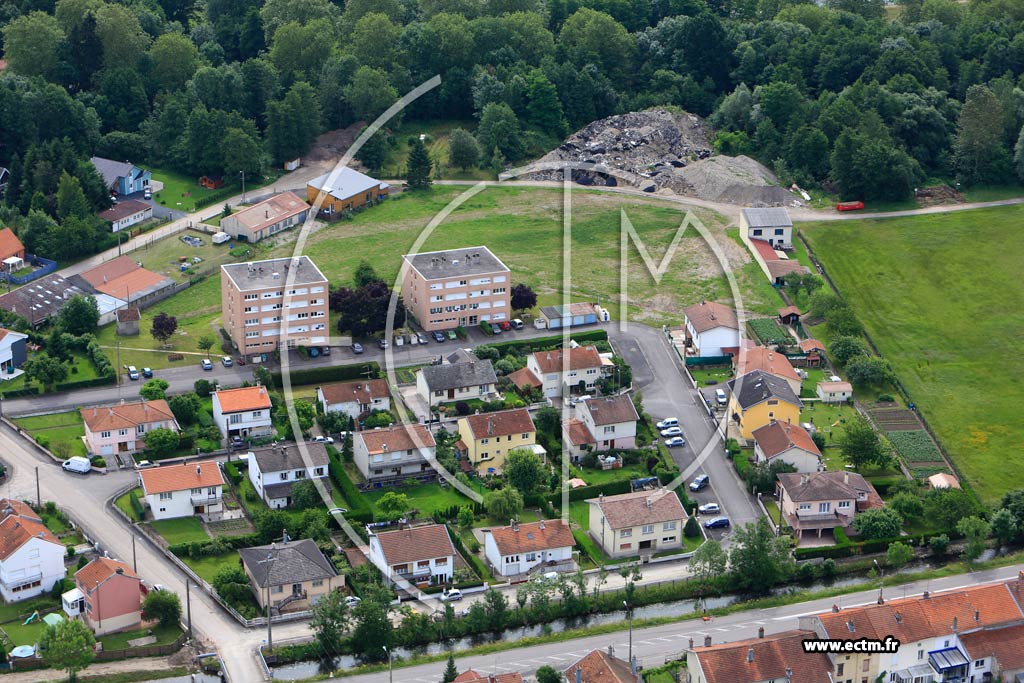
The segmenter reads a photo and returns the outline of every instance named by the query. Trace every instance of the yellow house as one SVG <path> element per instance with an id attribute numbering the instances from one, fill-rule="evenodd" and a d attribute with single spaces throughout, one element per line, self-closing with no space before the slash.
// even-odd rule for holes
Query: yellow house
<path id="1" fill-rule="evenodd" d="M 510 410 L 472 415 L 461 418 L 458 422 L 458 430 L 462 444 L 459 448 L 467 455 L 470 463 L 482 473 L 492 469 L 500 471 L 509 452 L 518 449 L 531 449 L 536 443 L 536 431 L 529 413 L 524 407 Z"/>
<path id="2" fill-rule="evenodd" d="M 731 394 L 728 409 L 728 415 L 738 426 L 742 439 L 752 439 L 754 431 L 774 421 L 785 424 L 798 424 L 802 403 L 785 379 L 767 373 L 761 370 L 755 370 L 730 381 L 729 386 Z"/>

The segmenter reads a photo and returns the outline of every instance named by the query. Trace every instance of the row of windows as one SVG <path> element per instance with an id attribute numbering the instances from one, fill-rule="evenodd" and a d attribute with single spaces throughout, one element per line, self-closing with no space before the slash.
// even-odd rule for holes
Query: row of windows
<path id="1" fill-rule="evenodd" d="M 112 431 L 101 431 L 100 436 L 104 439 L 111 438 L 112 435 Z M 136 432 L 139 436 L 145 433 L 145 425 L 138 425 L 136 428 Z M 129 433 L 129 429 L 118 429 L 118 436 L 128 436 Z"/>
<path id="2" fill-rule="evenodd" d="M 521 439 L 529 439 L 529 433 L 521 433 Z M 489 444 L 489 438 L 481 438 L 481 444 Z M 512 441 L 514 435 L 506 435 L 506 441 Z M 494 438 L 494 442 L 497 443 L 501 441 L 501 437 L 499 436 Z"/>
<path id="3" fill-rule="evenodd" d="M 663 523 L 662 528 L 663 531 L 668 531 L 675 530 L 677 525 L 677 521 L 671 521 Z M 654 524 L 648 524 L 642 526 L 641 534 L 648 535 L 654 533 Z M 632 536 L 632 529 L 623 529 L 620 533 L 620 538 L 627 538 Z"/>

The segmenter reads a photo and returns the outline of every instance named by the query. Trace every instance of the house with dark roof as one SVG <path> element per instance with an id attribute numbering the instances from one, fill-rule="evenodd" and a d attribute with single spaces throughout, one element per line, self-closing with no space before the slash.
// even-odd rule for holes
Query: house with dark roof
<path id="1" fill-rule="evenodd" d="M 589 534 L 611 558 L 631 557 L 681 548 L 683 528 L 688 516 L 675 490 L 655 489 L 589 499 Z"/>
<path id="2" fill-rule="evenodd" d="M 563 671 L 563 675 L 568 683 L 637 683 L 638 675 L 635 666 L 629 662 L 616 656 L 614 648 L 610 645 L 607 650 L 593 650 Z"/>
<path id="3" fill-rule="evenodd" d="M 457 552 L 452 542 L 446 525 L 440 524 L 427 525 L 377 533 L 369 529 L 369 560 L 391 581 L 403 580 L 415 584 L 428 582 L 432 584 L 446 583 L 452 580 Z"/>
<path id="4" fill-rule="evenodd" d="M 527 356 L 527 368 L 541 381 L 545 397 L 550 398 L 561 397 L 572 392 L 586 393 L 594 390 L 604 364 L 595 346 L 578 346 L 564 350 L 538 351 Z"/>
<path id="5" fill-rule="evenodd" d="M 38 329 L 56 316 L 64 305 L 75 296 L 89 296 L 89 292 L 71 280 L 65 278 L 56 272 L 38 279 L 10 292 L 0 295 L 0 308 L 24 317 L 33 329 Z"/>
<path id="6" fill-rule="evenodd" d="M 0 596 L 8 603 L 26 600 L 51 591 L 56 582 L 63 579 L 66 572 L 64 564 L 66 548 L 47 527 L 43 525 L 35 513 L 18 514 L 24 510 L 5 498 L 0 517 Z"/>
<path id="7" fill-rule="evenodd" d="M 108 190 L 117 195 L 129 195 L 137 192 L 141 192 L 150 187 L 152 176 L 151 172 L 140 168 L 127 161 L 121 162 L 94 156 L 89 159 L 103 180 L 105 186 Z"/>
<path id="8" fill-rule="evenodd" d="M 351 168 L 341 167 L 307 182 L 307 200 L 310 205 L 315 205 L 322 192 L 323 200 L 320 206 L 320 212 L 329 216 L 379 201 L 386 198 L 391 187 L 386 183 L 373 178 Z"/>
<path id="9" fill-rule="evenodd" d="M 62 594 L 62 606 L 69 617 L 80 617 L 96 636 L 139 628 L 142 621 L 142 606 L 147 590 L 138 574 L 123 562 L 105 557 L 98 557 L 74 573 L 75 588 Z"/>
<path id="10" fill-rule="evenodd" d="M 805 653 L 803 641 L 816 638 L 815 631 L 793 630 L 766 636 L 761 628 L 759 637 L 720 644 L 710 644 L 711 635 L 706 637 L 704 646 L 692 647 L 686 650 L 686 664 L 688 680 L 692 683 L 830 683 L 833 667 L 828 655 L 823 653 Z M 851 676 L 860 672 L 850 671 Z"/>
<path id="11" fill-rule="evenodd" d="M 802 389 L 802 379 L 784 354 L 763 346 L 749 344 L 743 346 L 738 354 L 732 358 L 736 377 L 758 370 L 785 380 L 794 394 L 799 396 Z"/>
<path id="12" fill-rule="evenodd" d="M 354 420 L 358 420 L 367 416 L 374 410 L 391 410 L 391 395 L 386 379 L 374 379 L 328 384 L 317 387 L 317 397 L 325 413 L 333 411 L 342 413 Z"/>
<path id="13" fill-rule="evenodd" d="M 319 480 L 327 487 L 329 459 L 325 444 L 317 442 L 306 442 L 301 447 L 296 443 L 281 444 L 248 452 L 248 476 L 260 498 L 272 509 L 287 509 L 292 503 L 292 488 L 297 482 Z"/>
<path id="14" fill-rule="evenodd" d="M 786 380 L 761 370 L 756 370 L 729 381 L 730 397 L 727 412 L 738 431 L 741 438 L 750 440 L 753 436 L 753 431 L 774 421 L 792 424 L 798 423 L 803 404 Z"/>
<path id="15" fill-rule="evenodd" d="M 477 360 L 468 362 L 424 367 L 417 372 L 417 390 L 419 395 L 431 408 L 442 403 L 475 399 L 486 401 L 497 395 L 497 378 L 490 360 Z"/>
<path id="16" fill-rule="evenodd" d="M 575 541 L 569 526 L 561 520 L 542 520 L 534 523 L 521 524 L 514 520 L 509 526 L 483 529 L 485 554 L 488 563 L 498 575 L 508 578 L 518 577 L 538 572 L 557 571 L 571 572 L 577 569 L 572 555 Z"/>
<path id="17" fill-rule="evenodd" d="M 153 217 L 153 205 L 134 199 L 127 199 L 115 204 L 109 208 L 97 214 L 100 219 L 111 224 L 112 232 L 118 232 Z"/>
<path id="18" fill-rule="evenodd" d="M 471 415 L 460 418 L 458 422 L 458 430 L 463 446 L 461 453 L 479 473 L 500 471 L 503 467 L 506 457 L 511 451 L 523 449 L 536 452 L 536 430 L 529 412 L 525 407 L 507 410 Z"/>
<path id="19" fill-rule="evenodd" d="M 832 680 L 838 681 L 867 679 L 874 682 L 884 671 L 888 680 L 913 683 L 923 681 L 970 681 L 974 669 L 992 671 L 990 664 L 988 650 L 999 651 L 994 640 L 979 648 L 978 641 L 988 641 L 989 635 L 970 635 L 987 630 L 1019 626 L 1024 620 L 1024 575 L 1015 579 L 938 592 L 927 591 L 914 597 L 898 598 L 888 594 L 881 602 L 852 607 L 836 608 L 828 612 L 799 617 L 799 629 L 814 631 L 816 638 L 844 640 L 894 638 L 900 643 L 897 652 L 873 653 L 864 652 L 834 657 Z M 976 673 L 973 681 L 999 680 Z M 1014 681 L 1004 673 L 1003 681 Z M 1008 631 L 1007 640 L 1017 634 Z M 975 652 L 979 652 L 977 660 L 971 658 Z M 975 645 L 973 652 L 968 644 Z"/>
<path id="20" fill-rule="evenodd" d="M 145 502 L 156 520 L 199 515 L 212 516 L 223 512 L 222 489 L 225 483 L 218 464 L 215 460 L 160 466 L 139 471 L 139 478 Z"/>
<path id="21" fill-rule="evenodd" d="M 740 231 L 749 238 L 762 240 L 779 249 L 792 249 L 793 224 L 786 208 L 780 207 L 770 207 L 766 208 L 746 208 L 741 210 L 740 223 Z"/>
<path id="22" fill-rule="evenodd" d="M 700 357 L 719 357 L 736 353 L 740 346 L 740 332 L 737 312 L 731 307 L 716 302 L 700 301 L 702 302 L 683 308 L 685 340 L 689 355 Z"/>
<path id="23" fill-rule="evenodd" d="M 817 537 L 822 538 L 822 532 L 836 527 L 849 528 L 858 512 L 882 506 L 882 500 L 872 485 L 860 474 L 846 471 L 807 473 L 782 473 L 778 475 L 779 505 L 783 520 L 797 532 L 798 544 L 805 531 L 817 531 Z"/>
<path id="24" fill-rule="evenodd" d="M 430 431 L 423 424 L 399 424 L 390 427 L 357 432 L 353 439 L 353 461 L 368 482 L 379 487 L 390 481 L 401 482 L 409 478 L 424 480 L 434 479 L 437 473 L 430 464 L 436 457 L 436 442 Z"/>
<path id="25" fill-rule="evenodd" d="M 271 614 L 308 610 L 331 591 L 344 586 L 344 577 L 339 575 L 332 562 L 324 554 L 312 539 L 282 541 L 269 545 L 239 549 L 242 564 L 257 602 L 264 612 L 270 604 Z"/>
<path id="26" fill-rule="evenodd" d="M 639 417 L 632 400 L 628 393 L 614 396 L 592 398 L 582 401 L 577 407 L 577 418 L 584 424 L 593 437 L 595 450 L 602 451 L 613 449 L 631 449 L 636 447 L 635 442 Z"/>
<path id="27" fill-rule="evenodd" d="M 755 458 L 758 463 L 771 463 L 777 461 L 782 461 L 796 468 L 798 473 L 814 473 L 822 469 L 822 459 L 820 451 L 807 431 L 800 425 L 774 421 L 753 431 L 754 451 Z"/>
<path id="28" fill-rule="evenodd" d="M 0 375 L 4 379 L 11 379 L 22 373 L 18 369 L 23 365 L 27 358 L 27 343 L 28 335 L 4 328 L 0 328 Z"/>

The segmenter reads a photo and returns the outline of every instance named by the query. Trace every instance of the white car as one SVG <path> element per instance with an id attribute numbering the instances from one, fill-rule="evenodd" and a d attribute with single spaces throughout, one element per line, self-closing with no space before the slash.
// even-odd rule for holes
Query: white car
<path id="1" fill-rule="evenodd" d="M 441 594 L 441 600 L 447 602 L 453 602 L 462 600 L 463 596 L 461 590 L 454 588 L 449 590 L 445 591 Z"/>
<path id="2" fill-rule="evenodd" d="M 361 602 L 361 598 L 357 596 L 351 595 L 345 597 L 345 605 L 351 608 L 357 606 Z"/>
<path id="3" fill-rule="evenodd" d="M 656 424 L 657 429 L 662 430 L 672 427 L 678 427 L 678 419 L 673 417 L 669 417 L 671 418 L 666 418 L 660 421 Z"/>
<path id="4" fill-rule="evenodd" d="M 666 439 L 664 443 L 666 447 L 672 448 L 673 447 L 680 447 L 685 445 L 686 443 L 685 439 L 680 436 L 677 436 Z"/>
<path id="5" fill-rule="evenodd" d="M 327 436 L 316 436 L 312 441 L 316 443 L 321 443 L 334 444 L 334 438 Z"/>
<path id="6" fill-rule="evenodd" d="M 673 426 L 661 430 L 660 435 L 663 437 L 674 437 L 682 435 L 682 431 L 678 426 Z"/>
<path id="7" fill-rule="evenodd" d="M 715 503 L 706 503 L 698 507 L 698 514 L 704 515 L 709 514 L 720 514 L 721 510 L 719 504 Z"/>

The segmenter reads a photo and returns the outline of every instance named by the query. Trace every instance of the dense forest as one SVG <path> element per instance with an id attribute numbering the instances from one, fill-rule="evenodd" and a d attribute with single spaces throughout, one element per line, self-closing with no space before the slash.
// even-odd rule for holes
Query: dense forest
<path id="1" fill-rule="evenodd" d="M 891 8 L 876 0 L 827 0 L 825 6 L 788 0 L 347 0 L 267 0 L 261 5 L 245 0 L 7 0 L 0 7 L 5 69 L 0 79 L 0 163 L 13 174 L 0 220 L 16 226 L 29 248 L 64 258 L 95 249 L 101 229 L 92 215 L 109 201 L 87 159 L 92 154 L 171 168 L 190 174 L 252 174 L 304 154 L 319 133 L 372 119 L 410 88 L 439 73 L 444 82 L 403 113 L 405 121 L 446 119 L 468 122 L 451 136 L 451 156 L 459 165 L 493 167 L 543 153 L 571 131 L 606 115 L 654 106 L 675 106 L 707 117 L 716 130 L 715 147 L 722 154 L 749 154 L 771 167 L 784 180 L 831 189 L 846 199 L 899 199 L 930 178 L 971 184 L 1010 183 L 1024 173 L 1024 89 L 1024 2 L 993 0 L 963 4 L 950 0 L 910 0 Z M 363 151 L 363 162 L 379 169 L 387 153 L 388 135 L 381 135 Z"/>

